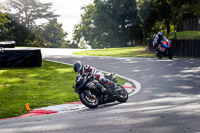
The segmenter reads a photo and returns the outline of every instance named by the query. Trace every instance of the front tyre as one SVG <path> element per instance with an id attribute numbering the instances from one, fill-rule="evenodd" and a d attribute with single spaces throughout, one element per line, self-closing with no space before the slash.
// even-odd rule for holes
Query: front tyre
<path id="1" fill-rule="evenodd" d="M 123 88 L 123 87 L 118 85 L 118 87 L 115 91 L 116 95 L 116 100 L 122 103 L 127 101 L 128 99 L 128 94 L 125 88 Z"/>
<path id="2" fill-rule="evenodd" d="M 173 58 L 173 54 L 171 49 L 169 49 L 168 52 L 168 58 L 171 59 Z"/>
<path id="3" fill-rule="evenodd" d="M 157 50 L 156 55 L 158 59 L 162 59 L 163 55 L 159 50 L 158 52 Z"/>
<path id="4" fill-rule="evenodd" d="M 83 91 L 79 93 L 79 97 L 82 103 L 86 106 L 90 108 L 94 108 L 98 107 L 99 101 L 97 97 L 93 94 L 91 94 L 94 98 L 87 96 Z"/>

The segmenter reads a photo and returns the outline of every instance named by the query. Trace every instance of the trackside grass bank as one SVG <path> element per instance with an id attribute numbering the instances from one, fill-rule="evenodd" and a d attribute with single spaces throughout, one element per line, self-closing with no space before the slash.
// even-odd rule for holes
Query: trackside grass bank
<path id="1" fill-rule="evenodd" d="M 42 67 L 28 68 L 0 68 L 0 118 L 3 118 L 19 116 L 23 114 L 27 113 L 25 104 L 29 102 L 31 110 L 37 108 L 53 105 L 61 104 L 70 102 L 79 101 L 79 98 L 72 87 L 75 83 L 75 79 L 77 75 L 73 70 L 72 66 L 42 60 Z M 126 80 L 121 79 L 117 78 L 122 85 Z"/>
<path id="2" fill-rule="evenodd" d="M 121 57 L 139 57 L 154 58 L 156 57 L 154 53 L 150 53 L 145 51 L 147 47 L 148 46 L 139 46 L 135 47 L 129 47 L 113 48 L 100 49 L 90 50 L 78 52 L 73 53 L 73 54 L 77 55 L 81 55 L 98 56 L 104 56 Z"/>
<path id="3" fill-rule="evenodd" d="M 30 103 L 31 109 L 57 104 L 74 101 L 78 101 L 78 96 L 74 92 L 72 86 L 75 80 L 76 75 L 73 70 L 71 66 L 45 61 L 42 62 L 42 67 L 30 68 L 0 68 L 0 106 L 0 118 L 2 118 L 14 116 L 18 116 L 22 114 L 26 113 L 25 108 L 25 103 Z"/>
<path id="4" fill-rule="evenodd" d="M 130 57 L 147 58 L 157 58 L 155 53 L 148 52 L 146 51 L 147 47 L 148 46 L 139 46 L 135 47 L 127 47 L 115 48 L 99 49 L 95 49 L 89 50 L 78 52 L 72 53 L 76 55 L 93 56 L 101 56 L 118 57 Z M 189 57 L 183 56 L 185 57 L 179 56 L 173 56 L 173 58 L 200 58 L 198 57 Z M 168 60 L 168 57 L 164 57 L 162 58 L 167 58 Z"/>
<path id="5" fill-rule="evenodd" d="M 185 40 L 190 39 L 200 39 L 200 31 L 185 31 L 181 32 L 176 32 L 176 39 L 187 39 Z M 174 39 L 175 37 L 175 33 L 172 33 L 166 36 L 170 39 Z"/>

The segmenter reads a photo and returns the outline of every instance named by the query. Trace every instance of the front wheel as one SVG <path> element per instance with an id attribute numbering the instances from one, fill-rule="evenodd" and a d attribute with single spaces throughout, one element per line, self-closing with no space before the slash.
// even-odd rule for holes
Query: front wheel
<path id="1" fill-rule="evenodd" d="M 90 94 L 94 97 L 91 97 L 87 96 L 83 91 L 79 93 L 79 96 L 82 103 L 86 106 L 90 108 L 94 108 L 98 107 L 99 103 L 99 101 L 95 94 L 91 94 L 93 93 Z"/>
<path id="2" fill-rule="evenodd" d="M 163 55 L 164 54 L 159 51 L 158 52 L 157 50 L 156 55 L 158 59 L 162 59 Z"/>
<path id="3" fill-rule="evenodd" d="M 168 52 L 168 58 L 171 59 L 173 58 L 173 54 L 171 49 L 169 49 Z"/>
<path id="4" fill-rule="evenodd" d="M 116 95 L 116 100 L 122 103 L 127 101 L 128 99 L 128 94 L 125 88 L 123 88 L 123 87 L 118 85 L 118 87 L 115 91 Z"/>

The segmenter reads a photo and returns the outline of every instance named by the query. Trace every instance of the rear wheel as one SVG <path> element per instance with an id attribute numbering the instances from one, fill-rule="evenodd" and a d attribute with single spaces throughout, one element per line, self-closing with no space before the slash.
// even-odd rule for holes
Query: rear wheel
<path id="1" fill-rule="evenodd" d="M 117 89 L 115 89 L 116 96 L 116 100 L 122 103 L 122 102 L 126 102 L 128 99 L 128 94 L 126 90 L 126 89 L 121 86 L 120 87 L 119 84 Z"/>
<path id="2" fill-rule="evenodd" d="M 90 94 L 94 97 L 91 97 L 87 96 L 83 91 L 79 93 L 79 96 L 82 103 L 86 106 L 90 108 L 94 108 L 98 107 L 99 101 L 95 94 L 91 94 L 93 93 Z"/>

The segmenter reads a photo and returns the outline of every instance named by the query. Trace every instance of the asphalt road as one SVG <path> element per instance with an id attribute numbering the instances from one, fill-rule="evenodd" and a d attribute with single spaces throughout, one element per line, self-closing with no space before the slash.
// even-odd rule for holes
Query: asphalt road
<path id="1" fill-rule="evenodd" d="M 110 72 L 114 72 L 123 76 L 134 79 L 141 83 L 142 87 L 140 92 L 130 97 L 126 103 L 120 104 L 116 102 L 111 104 L 100 106 L 96 109 L 86 109 L 79 111 L 31 117 L 27 117 L 0 121 L 0 133 L 15 132 L 19 133 L 26 132 L 34 132 L 32 133 L 43 132 L 86 133 L 127 133 L 131 132 L 138 133 L 195 133 L 200 132 L 200 59 L 179 59 L 169 60 L 165 58 L 160 60 L 147 58 L 124 58 L 102 57 L 71 56 L 69 51 L 67 53 L 63 52 L 54 53 L 53 55 L 44 51 L 43 52 L 43 58 L 50 60 L 58 61 L 71 64 L 80 59 L 85 64 L 89 64 L 101 70 Z"/>

